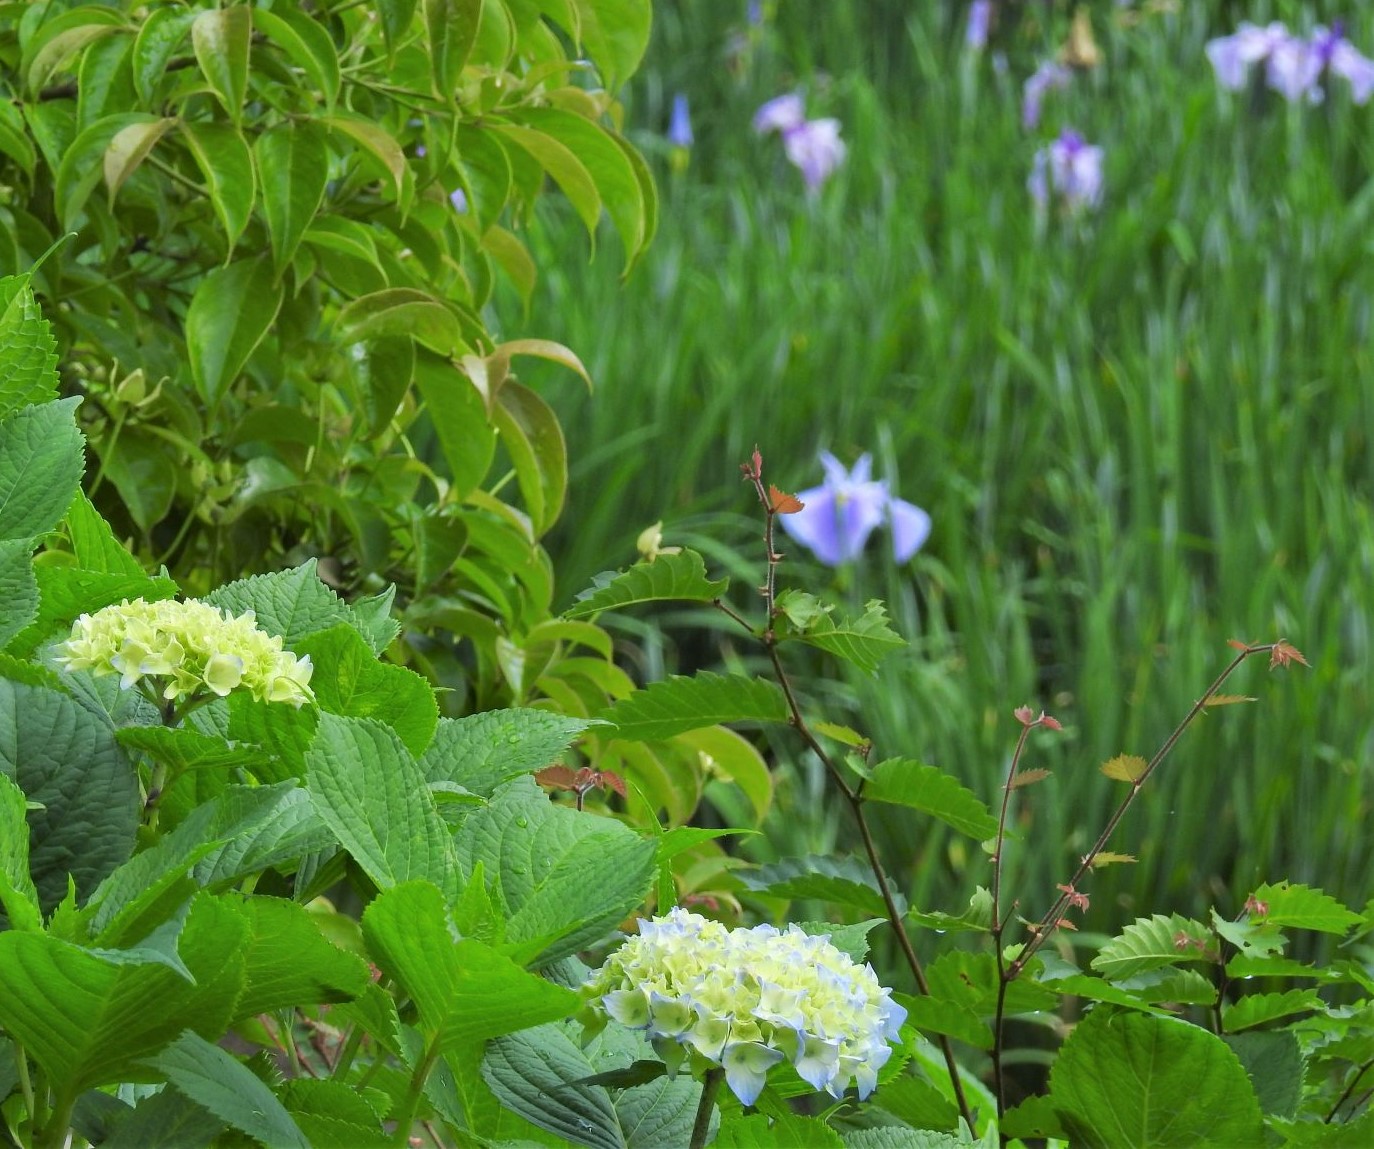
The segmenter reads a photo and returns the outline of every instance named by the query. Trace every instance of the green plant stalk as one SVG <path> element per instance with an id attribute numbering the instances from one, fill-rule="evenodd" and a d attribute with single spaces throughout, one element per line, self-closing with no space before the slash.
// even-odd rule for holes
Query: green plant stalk
<path id="1" fill-rule="evenodd" d="M 437 1035 L 426 1048 L 424 1056 L 420 1061 L 412 1075 L 406 1095 L 396 1116 L 397 1125 L 393 1135 L 394 1144 L 400 1147 L 408 1146 L 410 1131 L 429 1075 L 441 1052 Z"/>
<path id="2" fill-rule="evenodd" d="M 724 1068 L 717 1066 L 707 1071 L 703 1080 L 702 1090 L 689 1143 L 689 1149 L 704 1149 L 710 1129 L 711 1118 L 715 1108 L 715 1100 L 724 1077 Z"/>
<path id="3" fill-rule="evenodd" d="M 14 1044 L 17 1073 L 26 1112 L 29 1116 L 31 1130 L 36 1127 L 39 1117 L 35 1110 L 35 1098 L 28 1067 L 26 1051 L 21 1043 L 16 1040 Z"/>
<path id="4" fill-rule="evenodd" d="M 849 785 L 834 760 L 812 733 L 802 714 L 789 678 L 778 653 L 774 622 L 777 616 L 776 595 L 776 571 L 782 558 L 773 547 L 775 511 L 762 480 L 762 460 L 756 446 L 750 462 L 741 466 L 745 478 L 753 484 L 765 514 L 764 540 L 767 559 L 767 574 L 760 592 L 765 602 L 766 624 L 760 639 L 766 648 L 775 676 L 786 698 L 791 722 L 806 744 L 825 766 L 852 812 L 890 923 L 920 993 L 929 997 L 929 985 L 892 893 L 890 883 L 864 812 L 862 794 Z M 963 1089 L 958 1062 L 948 1035 L 938 1034 L 937 1038 L 949 1074 L 952 1091 L 961 1114 L 972 1129 L 975 1120 Z"/>

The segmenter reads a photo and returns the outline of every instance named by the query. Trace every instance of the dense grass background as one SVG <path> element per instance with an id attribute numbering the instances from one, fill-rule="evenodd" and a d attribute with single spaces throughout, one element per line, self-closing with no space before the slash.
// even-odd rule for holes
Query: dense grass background
<path id="1" fill-rule="evenodd" d="M 669 540 L 703 548 L 749 603 L 762 545 L 737 465 L 757 441 L 774 481 L 792 490 L 820 481 L 815 451 L 872 452 L 899 494 L 931 511 L 935 534 L 912 565 L 896 568 L 879 537 L 856 567 L 832 573 L 793 553 L 786 578 L 857 602 L 882 596 L 913 645 L 873 679 L 801 662 L 816 709 L 872 733 L 880 753 L 937 762 L 992 802 L 1016 734 L 1011 709 L 1027 701 L 1059 716 L 1066 734 L 1035 736 L 1030 764 L 1054 767 L 1053 779 L 1018 796 L 1024 840 L 1010 864 L 1026 913 L 1037 914 L 1120 792 L 1096 768 L 1118 752 L 1150 754 L 1230 655 L 1224 640 L 1289 638 L 1311 659 L 1311 670 L 1270 674 L 1258 660 L 1232 682 L 1259 703 L 1210 712 L 1188 736 L 1113 844 L 1141 861 L 1095 877 L 1090 923 L 1105 926 L 1136 913 L 1237 909 L 1256 882 L 1290 877 L 1361 905 L 1370 896 L 1374 559 L 1374 392 L 1370 377 L 1374 107 L 1353 108 L 1339 79 L 1321 107 L 1289 107 L 1274 95 L 1218 92 L 1202 46 L 1241 18 L 1285 17 L 1298 29 L 1342 13 L 1319 4 L 1094 6 L 1102 64 L 1048 97 L 1038 130 L 1020 127 L 1020 83 L 1068 29 L 1062 4 L 1009 7 L 993 51 L 974 55 L 963 48 L 963 3 L 880 4 L 777 5 L 764 29 L 746 30 L 743 2 L 660 4 L 650 62 L 626 98 L 630 131 L 661 160 L 663 211 L 658 242 L 624 288 L 611 253 L 589 262 L 574 219 L 553 209 L 536 221 L 538 331 L 577 348 L 599 383 L 594 397 L 555 373 L 533 376 L 565 420 L 573 463 L 572 503 L 551 545 L 566 600 L 598 570 L 631 561 L 636 532 L 661 516 Z M 1107 150 L 1107 196 L 1095 218 L 1036 223 L 1024 185 L 1033 154 L 1068 125 Z M 850 160 L 818 198 L 808 199 L 776 140 L 755 138 L 748 120 L 760 102 L 799 85 L 813 114 L 841 118 Z M 919 905 L 950 909 L 988 875 L 982 856 L 927 826 L 892 819 L 886 847 Z M 814 769 L 785 738 L 777 746 L 784 786 L 768 849 L 787 855 L 850 840 Z M 664 616 L 662 632 L 634 635 L 651 674 L 748 656 L 736 640 L 702 642 L 699 616 Z M 672 172 L 661 134 L 676 90 L 690 95 L 697 141 L 687 170 Z M 1374 21 L 1347 5 L 1351 40 L 1374 53 Z"/>

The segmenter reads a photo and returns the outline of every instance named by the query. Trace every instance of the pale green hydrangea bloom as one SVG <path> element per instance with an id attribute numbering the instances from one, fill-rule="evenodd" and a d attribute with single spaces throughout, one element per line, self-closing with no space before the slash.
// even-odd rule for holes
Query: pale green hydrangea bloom
<path id="1" fill-rule="evenodd" d="M 315 699 L 309 685 L 313 669 L 309 655 L 301 658 L 283 649 L 282 639 L 257 628 L 252 610 L 237 616 L 197 600 L 148 602 L 137 598 L 79 617 L 68 639 L 56 648 L 56 662 L 67 670 L 89 670 L 96 674 L 120 674 L 122 688 L 130 689 L 144 679 L 155 682 L 163 698 L 174 702 L 203 688 L 221 697 L 241 687 L 261 701 L 292 703 L 296 708 Z"/>
<path id="2" fill-rule="evenodd" d="M 824 936 L 808 935 L 793 924 L 784 933 L 769 925 L 732 929 L 677 907 L 664 917 L 639 921 L 639 933 L 628 940 L 583 987 L 594 1014 L 644 1031 L 673 1068 L 693 1052 L 725 1069 L 727 1083 L 744 1105 L 755 1104 L 771 1067 L 787 1059 L 803 1080 L 839 1099 L 853 1082 L 862 1100 L 876 1087 L 878 1070 L 886 1063 L 906 1015 L 868 965 L 858 965 Z"/>

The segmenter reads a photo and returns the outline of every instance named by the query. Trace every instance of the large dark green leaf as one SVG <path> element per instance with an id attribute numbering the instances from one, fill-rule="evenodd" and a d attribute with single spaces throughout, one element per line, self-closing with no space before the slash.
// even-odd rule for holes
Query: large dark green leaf
<path id="1" fill-rule="evenodd" d="M 270 262 L 262 257 L 238 261 L 210 272 L 197 286 L 186 317 L 186 342 L 193 376 L 199 392 L 210 405 L 216 407 L 278 315 L 283 296 L 282 286 L 275 282 Z"/>
<path id="2" fill-rule="evenodd" d="M 476 39 L 483 6 L 482 0 L 422 0 L 429 45 L 429 54 L 433 72 L 433 90 L 439 98 L 446 101 L 453 100 L 457 92 L 459 78 Z"/>
<path id="3" fill-rule="evenodd" d="M 80 399 L 70 398 L 18 410 L 0 420 L 0 540 L 28 539 L 48 531 L 61 520 L 79 486 L 84 467 L 83 438 L 76 424 L 75 411 Z"/>
<path id="4" fill-rule="evenodd" d="M 152 104 L 155 90 L 169 63 L 184 41 L 187 33 L 197 17 L 197 12 L 169 7 L 158 7 L 148 13 L 137 33 L 132 54 L 132 75 L 135 91 L 143 104 Z"/>
<path id="5" fill-rule="evenodd" d="M 26 277 L 13 276 L 0 280 L 0 419 L 27 405 L 42 403 L 57 396 L 56 344 L 47 321 L 42 317 Z"/>

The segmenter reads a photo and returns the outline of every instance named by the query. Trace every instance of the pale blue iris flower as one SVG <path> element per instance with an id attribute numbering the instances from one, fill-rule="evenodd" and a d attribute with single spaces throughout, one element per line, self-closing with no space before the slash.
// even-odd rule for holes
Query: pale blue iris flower
<path id="1" fill-rule="evenodd" d="M 1363 105 L 1374 95 L 1374 62 L 1358 51 L 1345 37 L 1342 25 L 1336 21 L 1331 28 L 1316 27 L 1309 38 L 1291 35 L 1282 23 L 1273 22 L 1264 27 L 1242 22 L 1234 34 L 1209 41 L 1205 49 L 1221 86 L 1231 90 L 1241 90 L 1247 83 L 1251 64 L 1264 64 L 1265 84 L 1291 102 L 1320 103 L 1326 95 L 1320 81 L 1324 73 L 1338 75 L 1350 82 L 1352 102 Z"/>
<path id="2" fill-rule="evenodd" d="M 872 458 L 864 453 L 850 471 L 827 451 L 820 454 L 826 481 L 820 486 L 801 491 L 796 496 L 805 504 L 801 511 L 780 517 L 786 533 L 811 550 L 822 563 L 834 567 L 858 557 L 873 529 L 886 524 L 891 531 L 894 556 L 899 563 L 907 561 L 924 544 L 931 531 L 931 517 L 923 510 L 890 494 L 887 482 L 871 479 Z"/>
<path id="3" fill-rule="evenodd" d="M 801 171 L 809 192 L 814 194 L 845 159 L 847 148 L 840 136 L 841 126 L 838 120 L 831 118 L 807 120 L 802 97 L 797 93 L 789 93 L 768 101 L 759 108 L 753 119 L 753 129 L 760 134 L 779 133 L 783 140 L 785 153 L 789 161 Z"/>
<path id="4" fill-rule="evenodd" d="M 1046 61 L 1025 82 L 1023 88 L 1022 123 L 1027 130 L 1037 127 L 1041 117 L 1041 107 L 1044 96 L 1050 91 L 1067 88 L 1074 77 L 1071 70 L 1053 61 Z"/>
<path id="5" fill-rule="evenodd" d="M 687 149 L 692 147 L 694 139 L 687 96 L 681 92 L 674 95 L 667 137 L 669 143 L 675 147 Z"/>
<path id="6" fill-rule="evenodd" d="M 1055 200 L 1071 215 L 1085 208 L 1097 208 L 1101 202 L 1103 190 L 1103 148 L 1087 144 L 1077 132 L 1066 129 L 1057 140 L 1036 153 L 1027 186 L 1038 207 L 1043 211 Z"/>
<path id="7" fill-rule="evenodd" d="M 980 51 L 985 48 L 989 37 L 992 14 L 992 0 L 974 0 L 970 7 L 966 32 L 966 46 L 971 50 Z"/>

